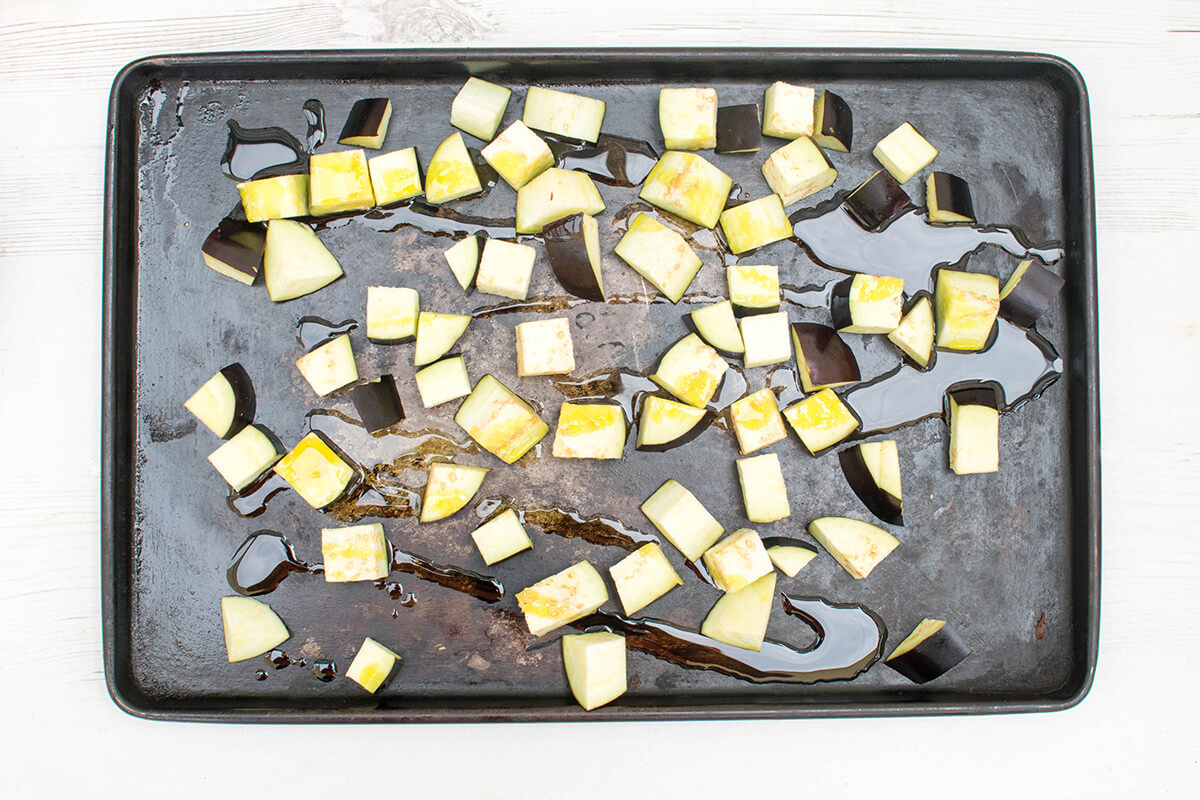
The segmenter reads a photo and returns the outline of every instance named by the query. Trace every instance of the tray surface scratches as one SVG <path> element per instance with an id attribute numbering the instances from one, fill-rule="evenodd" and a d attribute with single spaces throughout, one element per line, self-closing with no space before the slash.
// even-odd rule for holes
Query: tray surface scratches
<path id="1" fill-rule="evenodd" d="M 1090 687 L 1097 641 L 1099 505 L 1094 242 L 1086 90 L 1071 66 L 1047 56 L 963 52 L 745 51 L 566 53 L 413 51 L 198 55 L 137 61 L 118 77 L 111 100 L 106 220 L 104 534 L 106 669 L 113 697 L 131 714 L 168 719 L 266 721 L 445 721 L 828 716 L 1054 710 L 1077 703 Z M 470 74 L 513 90 L 499 130 L 520 118 L 531 85 L 576 92 L 607 103 L 601 131 L 665 151 L 658 113 L 660 88 L 711 87 L 721 107 L 760 103 L 775 80 L 831 91 L 854 113 L 851 152 L 825 151 L 838 173 L 835 185 L 787 206 L 796 235 L 735 257 L 718 234 L 657 210 L 637 197 L 641 188 L 596 182 L 606 207 L 597 216 L 606 303 L 572 296 L 554 277 L 543 238 L 512 232 L 515 192 L 501 179 L 481 197 L 450 201 L 440 213 L 420 200 L 311 221 L 346 274 L 313 294 L 272 304 L 260 277 L 251 287 L 204 267 L 200 247 L 222 220 L 240 209 L 236 183 L 221 168 L 232 124 L 247 132 L 275 125 L 292 134 L 303 172 L 308 154 L 345 151 L 336 141 L 357 100 L 391 99 L 382 153 L 415 146 L 423 177 L 437 146 L 451 134 L 450 103 Z M 788 321 L 830 324 L 840 282 L 856 271 L 904 277 L 906 294 L 933 289 L 936 266 L 1007 278 L 1028 257 L 1066 281 L 1031 333 L 1001 319 L 986 354 L 938 352 L 932 371 L 921 373 L 882 335 L 843 334 L 863 381 L 834 389 L 862 422 L 861 441 L 895 440 L 903 486 L 903 526 L 884 523 L 855 495 L 842 469 L 852 437 L 813 458 L 793 432 L 749 455 L 778 454 L 792 513 L 776 523 L 749 523 L 735 463 L 741 456 L 728 405 L 746 394 L 771 387 L 783 409 L 801 399 L 794 361 L 748 369 L 735 355 L 700 435 L 665 453 L 634 449 L 641 398 L 662 391 L 646 378 L 669 347 L 689 333 L 683 315 L 729 296 L 726 265 L 777 265 Z M 365 330 L 368 286 L 404 286 L 417 290 L 421 310 L 474 316 L 451 353 L 463 354 L 471 385 L 489 373 L 522 397 L 549 426 L 549 434 L 511 466 L 480 447 L 453 420 L 462 399 L 425 410 L 414 379 L 413 346 L 371 343 Z M 772 544 L 800 544 L 819 554 L 792 579 L 779 572 L 763 651 L 717 645 L 697 633 L 721 593 L 651 523 L 639 506 L 671 477 L 689 489 L 729 533 L 749 526 Z M 237 362 L 254 383 L 254 420 L 289 450 L 312 430 L 325 437 L 308 455 L 348 461 L 355 473 L 348 493 L 322 513 L 276 478 L 234 497 L 207 458 L 222 442 L 184 408 L 184 401 L 218 370 Z M 531 637 L 515 597 L 523 589 L 586 558 L 604 576 L 610 600 L 576 627 L 601 625 L 628 636 L 628 692 L 587 713 L 570 696 L 558 638 L 573 627 Z M 903 185 L 914 204 L 879 233 L 867 233 L 839 205 L 879 168 L 871 148 L 906 121 L 939 150 L 936 160 Z M 307 346 L 323 339 L 322 319 L 349 336 L 360 380 L 393 375 L 406 418 L 374 436 L 345 388 L 319 397 L 295 365 Z M 442 253 L 473 226 L 537 251 L 526 302 L 462 289 Z M 956 476 L 949 468 L 945 392 L 984 381 L 1000 386 L 999 472 Z M 639 211 L 681 233 L 703 264 L 675 305 L 613 252 Z M 552 456 L 562 402 L 607 399 L 635 413 L 621 460 Z M 322 577 L 322 529 L 382 522 L 394 563 L 386 579 L 335 582 Z M 270 605 L 291 634 L 270 657 L 227 663 L 220 608 L 233 583 Z M 809 521 L 833 515 L 875 523 L 900 543 L 867 577 L 856 581 L 807 530 Z M 883 661 L 925 618 L 943 619 L 971 654 L 936 680 L 917 685 Z M 624 612 L 607 571 L 647 541 L 657 541 L 683 583 L 632 615 Z M 567 375 L 517 376 L 516 325 L 553 317 L 569 319 L 575 366 Z M 421 523 L 411 514 L 436 461 L 490 468 L 481 489 L 461 511 L 442 521 Z M 698 153 L 733 179 L 729 208 L 770 194 L 761 165 L 785 140 L 765 136 L 757 153 Z M 521 513 L 532 547 L 488 566 L 470 535 L 485 517 L 506 505 Z M 925 221 L 925 180 L 932 169 L 965 179 L 979 226 Z M 372 696 L 345 675 L 367 636 L 403 657 L 390 679 Z M 604 170 L 612 158 L 555 141 L 559 165 Z M 360 132 L 373 133 L 384 108 L 367 104 L 355 113 Z M 631 150 L 627 164 L 636 182 L 654 161 Z M 280 155 L 245 150 L 232 168 Z M 748 315 L 746 329 L 769 330 L 769 321 Z M 593 446 L 582 436 L 559 447 Z M 468 149 L 487 144 L 463 133 Z"/>

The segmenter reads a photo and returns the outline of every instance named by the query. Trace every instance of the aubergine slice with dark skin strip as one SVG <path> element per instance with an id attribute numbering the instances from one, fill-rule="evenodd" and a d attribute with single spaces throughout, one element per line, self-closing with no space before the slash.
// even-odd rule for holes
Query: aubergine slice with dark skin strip
<path id="1" fill-rule="evenodd" d="M 936 351 L 934 347 L 936 325 L 932 305 L 932 296 L 927 290 L 921 290 L 911 296 L 905 306 L 899 326 L 887 335 L 889 340 L 901 350 L 907 362 L 913 367 L 923 372 L 931 369 L 936 360 Z"/>
<path id="2" fill-rule="evenodd" d="M 797 322 L 791 324 L 791 332 L 802 388 L 806 394 L 827 387 L 835 387 L 859 382 L 862 376 L 852 350 L 833 328 L 818 323 Z"/>
<path id="3" fill-rule="evenodd" d="M 844 99 L 830 91 L 822 91 L 815 101 L 814 114 L 814 141 L 823 148 L 849 153 L 852 143 L 853 129 L 853 118 L 851 109 Z"/>
<path id="4" fill-rule="evenodd" d="M 717 412 L 711 408 L 697 409 L 682 403 L 648 394 L 644 399 L 638 419 L 638 432 L 636 449 L 646 452 L 665 452 L 691 442 L 707 429 L 717 417 Z"/>
<path id="5" fill-rule="evenodd" d="M 975 214 L 969 187 L 966 181 L 960 177 L 944 172 L 933 172 L 928 177 L 926 183 L 926 202 L 929 221 L 937 223 L 967 223 L 975 221 Z"/>
<path id="6" fill-rule="evenodd" d="M 1021 263 L 1002 289 L 1000 295 L 1000 315 L 1020 326 L 1031 329 L 1038 319 L 1049 307 L 1061 290 L 1065 282 L 1063 278 L 1053 273 L 1044 266 L 1031 260 L 1021 262 Z"/>
<path id="7" fill-rule="evenodd" d="M 371 433 L 378 433 L 405 419 L 405 413 L 392 375 L 384 375 L 377 379 L 353 386 L 348 392 L 350 398 L 355 407 L 366 430 Z"/>
<path id="8" fill-rule="evenodd" d="M 184 404 L 187 410 L 222 439 L 229 439 L 253 422 L 256 409 L 256 395 L 250 378 L 244 367 L 238 362 L 223 368 L 198 389 Z"/>
<path id="9" fill-rule="evenodd" d="M 950 389 L 946 394 L 946 417 L 949 423 L 949 464 L 951 471 L 958 475 L 966 475 L 999 472 L 999 410 L 1001 406 L 1000 390 L 995 385 L 985 384 Z"/>
<path id="10" fill-rule="evenodd" d="M 390 100 L 385 98 L 368 98 L 356 101 L 348 115 L 338 140 L 338 144 L 379 149 L 386 134 L 392 111 Z"/>
<path id="11" fill-rule="evenodd" d="M 911 199 L 900 184 L 895 180 L 887 170 L 879 170 L 845 198 L 844 207 L 859 224 L 869 231 L 879 231 L 912 203 Z"/>
<path id="12" fill-rule="evenodd" d="M 890 333 L 898 326 L 902 319 L 903 299 L 902 280 L 885 276 L 874 276 L 861 273 L 845 279 L 834 286 L 830 298 L 830 308 L 833 325 L 842 333 Z"/>
<path id="13" fill-rule="evenodd" d="M 262 266 L 266 237 L 266 226 L 260 223 L 252 223 L 227 217 L 207 236 L 202 246 L 202 253 L 205 264 L 217 272 L 247 285 L 253 284 Z"/>
<path id="14" fill-rule="evenodd" d="M 715 152 L 722 154 L 749 153 L 759 151 L 762 145 L 761 119 L 758 104 L 753 104 L 718 107 L 717 115 Z"/>
<path id="15" fill-rule="evenodd" d="M 543 238 L 553 273 L 565 290 L 577 297 L 587 300 L 603 302 L 604 298 L 597 223 L 594 217 L 579 213 L 548 224 L 543 230 Z"/>
<path id="16" fill-rule="evenodd" d="M 683 314 L 683 320 L 687 329 L 697 334 L 707 343 L 723 355 L 731 357 L 741 357 L 746 350 L 731 301 L 726 300 Z"/>
<path id="17" fill-rule="evenodd" d="M 954 629 L 943 620 L 924 619 L 883 663 L 915 683 L 924 684 L 939 677 L 963 661 L 971 654 L 971 650 Z"/>
<path id="18" fill-rule="evenodd" d="M 899 470 L 895 441 L 871 443 L 861 443 L 838 452 L 840 465 L 850 487 L 871 513 L 884 522 L 900 526 L 904 525 L 902 498 L 899 493 Z M 872 470 L 867 461 L 868 456 L 876 461 L 876 469 Z M 885 465 L 882 459 L 889 459 Z"/>

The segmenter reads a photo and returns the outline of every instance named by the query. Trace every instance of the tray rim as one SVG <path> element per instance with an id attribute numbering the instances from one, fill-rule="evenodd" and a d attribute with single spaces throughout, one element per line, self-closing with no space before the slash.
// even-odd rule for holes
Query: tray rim
<path id="1" fill-rule="evenodd" d="M 235 51 L 153 55 L 132 60 L 115 75 L 108 102 L 104 179 L 101 437 L 101 591 L 103 655 L 106 689 L 115 706 L 132 716 L 147 720 L 261 723 L 383 723 L 387 722 L 458 723 L 501 722 L 767 719 L 935 716 L 1063 711 L 1079 704 L 1092 689 L 1099 651 L 1101 526 L 1100 425 L 1096 242 L 1090 109 L 1087 87 L 1079 69 L 1062 57 L 1039 52 L 947 49 L 706 47 L 702 48 L 450 48 Z M 556 63 L 605 59 L 742 61 L 748 59 L 809 63 L 876 64 L 899 61 L 957 65 L 1017 64 L 1037 66 L 1054 75 L 1071 91 L 1078 116 L 1078 137 L 1067 141 L 1067 151 L 1078 153 L 1080 199 L 1079 240 L 1083 341 L 1073 345 L 1083 368 L 1063 378 L 1082 379 L 1084 418 L 1070 423 L 1083 445 L 1082 462 L 1088 476 L 1082 520 L 1075 523 L 1086 535 L 1073 549 L 1072 572 L 1083 566 L 1087 577 L 1073 579 L 1075 612 L 1085 623 L 1075 628 L 1075 656 L 1083 662 L 1064 687 L 1044 694 L 1042 700 L 982 698 L 978 701 L 862 702 L 823 701 L 794 706 L 618 706 L 587 713 L 575 708 L 482 707 L 425 709 L 369 708 L 285 708 L 253 705 L 215 709 L 144 698 L 120 670 L 118 617 L 129 587 L 119 568 L 122 510 L 116 501 L 119 447 L 123 433 L 119 397 L 122 390 L 118 373 L 116 273 L 119 267 L 120 224 L 114 212 L 121 195 L 117 185 L 122 99 L 130 87 L 157 70 L 172 68 L 263 65 L 296 62 L 329 66 L 355 61 L 440 61 L 446 63 L 534 59 Z"/>

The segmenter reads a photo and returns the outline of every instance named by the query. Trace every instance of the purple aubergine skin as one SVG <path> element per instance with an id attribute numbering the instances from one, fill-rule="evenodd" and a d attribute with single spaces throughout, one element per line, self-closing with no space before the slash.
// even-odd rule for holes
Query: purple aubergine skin
<path id="1" fill-rule="evenodd" d="M 235 407 L 230 426 L 220 438 L 224 439 L 231 438 L 247 426 L 253 423 L 256 411 L 256 396 L 252 382 L 246 369 L 239 363 L 235 363 L 222 368 L 220 372 L 232 388 L 235 400 Z"/>
<path id="2" fill-rule="evenodd" d="M 919 643 L 908 652 L 884 662 L 889 667 L 915 683 L 924 684 L 941 676 L 972 654 L 970 648 L 950 626 L 948 622 L 936 632 Z"/>
<path id="3" fill-rule="evenodd" d="M 879 231 L 912 203 L 911 198 L 887 170 L 879 170 L 845 198 L 844 207 L 859 224 L 870 231 Z"/>
<path id="4" fill-rule="evenodd" d="M 798 357 L 802 358 L 809 374 L 810 384 L 803 387 L 806 393 L 831 385 L 860 382 L 861 378 L 860 370 L 852 350 L 833 328 L 818 323 L 797 322 L 791 324 L 791 332 Z M 803 383 L 803 370 L 800 377 Z"/>
<path id="5" fill-rule="evenodd" d="M 645 445 L 638 445 L 634 448 L 643 452 L 665 452 L 686 444 L 694 440 L 708 428 L 718 415 L 715 410 L 708 408 L 692 427 L 673 440 L 659 444 Z M 641 423 L 639 417 L 639 428 Z"/>
<path id="6" fill-rule="evenodd" d="M 578 298 L 600 302 L 604 300 L 602 289 L 597 283 L 587 249 L 581 214 L 574 214 L 547 225 L 543 231 L 543 238 L 554 275 L 565 290 Z"/>
<path id="7" fill-rule="evenodd" d="M 848 277 L 835 285 L 830 296 L 830 311 L 834 328 L 841 329 L 852 326 L 853 322 L 849 301 L 849 295 L 853 281 L 853 277 Z"/>
<path id="8" fill-rule="evenodd" d="M 851 109 L 844 99 L 830 91 L 822 91 L 817 101 L 817 117 L 820 121 L 820 125 L 815 131 L 815 138 L 833 139 L 842 144 L 845 152 L 849 152 L 852 145 L 853 133 L 853 117 Z"/>
<path id="9" fill-rule="evenodd" d="M 974 405 L 984 406 L 998 411 L 1003 407 L 1000 390 L 994 385 L 989 383 L 962 387 L 952 389 L 947 392 L 947 399 L 952 396 L 956 404 L 960 407 Z"/>
<path id="10" fill-rule="evenodd" d="M 338 139 L 339 143 L 344 143 L 344 140 L 359 137 L 372 137 L 378 135 L 387 109 L 390 102 L 387 98 L 365 98 L 355 102 L 348 115 Z"/>
<path id="11" fill-rule="evenodd" d="M 838 452 L 840 466 L 848 483 L 855 494 L 872 514 L 884 522 L 893 525 L 904 526 L 901 500 L 882 489 L 875 481 L 862 456 L 860 444 Z"/>
<path id="12" fill-rule="evenodd" d="M 717 113 L 715 154 L 756 152 L 761 149 L 762 141 L 761 122 L 758 104 L 746 104 L 742 105 L 719 107 Z"/>
<path id="13" fill-rule="evenodd" d="M 1064 279 L 1037 262 L 1032 262 L 1018 282 L 1000 304 L 1000 315 L 1020 326 L 1027 328 L 1033 328 L 1038 318 L 1046 311 L 1057 296 L 1065 283 Z"/>
<path id="14" fill-rule="evenodd" d="M 351 388 L 348 393 L 358 413 L 365 428 L 371 433 L 377 433 L 390 427 L 406 417 L 396 388 L 393 376 L 384 374 L 376 381 L 361 383 Z"/>
<path id="15" fill-rule="evenodd" d="M 239 234 L 252 233 L 265 237 L 266 227 L 260 223 L 252 223 L 227 217 L 208 235 L 202 246 L 202 252 L 234 270 L 255 278 L 262 266 L 264 248 L 252 247 L 233 238 Z"/>
<path id="16" fill-rule="evenodd" d="M 965 180 L 958 176 L 944 172 L 933 172 L 931 176 L 934 190 L 934 198 L 927 198 L 927 204 L 931 209 L 935 204 L 939 211 L 949 212 L 966 218 L 970 221 L 975 221 L 975 214 L 969 186 Z"/>

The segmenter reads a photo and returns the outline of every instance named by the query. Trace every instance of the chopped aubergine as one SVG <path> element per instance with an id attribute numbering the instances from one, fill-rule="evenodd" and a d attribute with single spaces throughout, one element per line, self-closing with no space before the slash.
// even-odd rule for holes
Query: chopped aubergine
<path id="1" fill-rule="evenodd" d="M 321 529 L 321 542 L 323 577 L 326 582 L 345 582 L 372 581 L 386 578 L 391 568 L 389 546 L 381 523 L 371 523 L 345 527 Z"/>
<path id="2" fill-rule="evenodd" d="M 484 244 L 475 279 L 475 289 L 481 293 L 492 294 L 516 300 L 526 300 L 536 257 L 536 250 L 532 246 L 496 239 L 488 239 Z"/>
<path id="3" fill-rule="evenodd" d="M 732 403 L 729 408 L 731 423 L 742 454 L 746 455 L 787 438 L 787 432 L 774 394 L 770 388 L 765 388 Z"/>
<path id="4" fill-rule="evenodd" d="M 758 103 L 721 107 L 717 109 L 715 151 L 719 154 L 750 153 L 759 151 L 762 146 L 761 120 Z"/>
<path id="5" fill-rule="evenodd" d="M 965 180 L 949 173 L 934 171 L 926 179 L 926 202 L 929 221 L 939 223 L 974 222 L 975 216 L 969 186 Z"/>
<path id="6" fill-rule="evenodd" d="M 297 359 L 295 363 L 297 368 L 316 394 L 323 396 L 357 381 L 359 377 L 356 365 L 349 334 L 343 334 L 319 346 Z"/>
<path id="7" fill-rule="evenodd" d="M 479 445 L 506 463 L 514 463 L 550 431 L 530 405 L 489 374 L 482 377 L 457 412 L 454 419 Z"/>
<path id="8" fill-rule="evenodd" d="M 733 646 L 755 651 L 761 650 L 774 598 L 777 575 L 772 571 L 738 591 L 724 594 L 709 612 L 701 626 L 701 634 L 710 638 Z"/>
<path id="9" fill-rule="evenodd" d="M 445 462 L 436 462 L 429 466 L 428 477 L 423 496 L 419 521 L 423 523 L 442 520 L 456 513 L 466 506 L 478 491 L 490 469 L 481 467 L 454 464 Z"/>
<path id="10" fill-rule="evenodd" d="M 474 234 L 459 241 L 443 252 L 445 258 L 454 276 L 464 291 L 469 291 L 475 282 L 479 263 L 481 249 L 478 234 Z"/>
<path id="11" fill-rule="evenodd" d="M 744 317 L 739 322 L 745 350 L 743 363 L 747 369 L 787 362 L 792 358 L 792 353 L 787 312 L 780 311 Z"/>
<path id="12" fill-rule="evenodd" d="M 315 217 L 369 209 L 376 204 L 366 155 L 362 148 L 344 151 L 314 154 L 309 158 L 309 214 Z"/>
<path id="13" fill-rule="evenodd" d="M 427 203 L 440 204 L 482 192 L 483 188 L 473 159 L 464 142 L 461 133 L 455 132 L 441 142 L 435 151 L 426 171 L 425 186 L 425 196 Z"/>
<path id="14" fill-rule="evenodd" d="M 346 677 L 358 684 L 365 690 L 372 694 L 376 693 L 388 679 L 396 667 L 402 660 L 398 654 L 368 636 L 363 642 L 346 672 Z"/>
<path id="15" fill-rule="evenodd" d="M 253 421 L 256 408 L 256 397 L 252 382 L 245 368 L 239 362 L 224 367 L 207 381 L 184 402 L 184 407 L 203 424 L 222 439 L 229 439 Z"/>
<path id="16" fill-rule="evenodd" d="M 879 231 L 912 204 L 911 199 L 900 184 L 885 170 L 879 170 L 848 195 L 844 202 L 844 207 L 861 226 L 869 231 Z"/>
<path id="17" fill-rule="evenodd" d="M 781 301 L 778 265 L 759 265 L 739 263 L 726 268 L 726 276 L 730 300 L 734 313 L 741 315 L 778 311 Z"/>
<path id="18" fill-rule="evenodd" d="M 859 428 L 860 422 L 833 389 L 825 388 L 790 406 L 783 411 L 783 416 L 812 455 L 816 456 L 849 436 Z"/>
<path id="19" fill-rule="evenodd" d="M 838 173 L 815 142 L 809 136 L 801 136 L 788 144 L 774 151 L 760 168 L 772 191 L 781 198 L 782 205 L 787 206 L 833 185 L 836 180 Z"/>
<path id="20" fill-rule="evenodd" d="M 712 228 L 716 226 L 732 187 L 732 178 L 697 154 L 679 151 L 668 151 L 662 156 L 646 178 L 639 197 L 655 206 L 705 228 Z"/>
<path id="21" fill-rule="evenodd" d="M 659 222 L 648 214 L 637 213 L 613 252 L 674 303 L 678 303 L 701 267 L 702 261 L 692 249 L 682 235 Z"/>
<path id="22" fill-rule="evenodd" d="M 391 101 L 386 98 L 369 98 L 356 101 L 350 111 L 338 139 L 338 144 L 375 149 L 380 149 L 385 138 L 392 113 Z"/>
<path id="23" fill-rule="evenodd" d="M 990 386 L 959 388 L 948 393 L 948 401 L 950 436 L 949 447 L 949 465 L 951 470 L 959 475 L 997 472 L 999 468 L 999 401 L 996 389 Z"/>
<path id="24" fill-rule="evenodd" d="M 253 658 L 268 652 L 290 638 L 290 633 L 281 619 L 267 604 L 251 597 L 234 595 L 221 598 L 222 624 L 228 662 L 233 663 Z"/>
<path id="25" fill-rule="evenodd" d="M 763 135 L 787 139 L 795 139 L 801 136 L 811 136 L 814 131 L 814 115 L 815 93 L 812 88 L 793 85 L 780 81 L 774 83 L 766 90 L 764 100 Z"/>
<path id="26" fill-rule="evenodd" d="M 398 344 L 410 342 L 415 339 L 419 314 L 419 296 L 416 290 L 404 287 L 369 286 L 367 290 L 366 323 L 367 338 L 372 342 L 383 344 Z"/>
<path id="27" fill-rule="evenodd" d="M 954 629 L 948 626 L 944 620 L 926 618 L 904 639 L 883 663 L 915 683 L 923 684 L 940 677 L 971 654 L 971 650 Z"/>
<path id="28" fill-rule="evenodd" d="M 995 276 L 941 268 L 937 271 L 934 305 L 936 320 L 936 346 L 961 351 L 977 351 L 985 348 L 990 338 L 1000 308 L 999 283 Z"/>
<path id="29" fill-rule="evenodd" d="M 837 387 L 855 383 L 862 379 L 857 361 L 852 350 L 833 328 L 818 323 L 798 322 L 791 324 L 792 341 L 802 389 L 806 394 L 828 387 Z"/>
<path id="30" fill-rule="evenodd" d="M 631 616 L 683 583 L 656 541 L 644 545 L 609 568 L 610 575 L 625 614 Z"/>
<path id="31" fill-rule="evenodd" d="M 790 516 L 790 504 L 779 458 L 774 452 L 735 460 L 747 518 L 750 522 L 763 523 L 773 522 Z"/>
<path id="32" fill-rule="evenodd" d="M 655 395 L 648 395 L 644 398 L 638 420 L 637 449 L 652 452 L 664 452 L 692 441 L 707 428 L 716 415 L 712 410 L 699 408 Z"/>
<path id="33" fill-rule="evenodd" d="M 482 149 L 481 155 L 514 190 L 518 190 L 543 171 L 555 165 L 555 157 L 545 141 L 518 119 Z"/>
<path id="34" fill-rule="evenodd" d="M 565 316 L 516 324 L 515 330 L 518 377 L 525 377 L 571 373 L 575 368 L 574 350 L 570 319 Z"/>
<path id="35" fill-rule="evenodd" d="M 447 314 L 421 311 L 418 316 L 416 339 L 416 346 L 414 350 L 414 365 L 419 367 L 430 364 L 446 355 L 465 332 L 472 319 L 470 315 Z"/>
<path id="36" fill-rule="evenodd" d="M 577 213 L 548 224 L 543 230 L 543 239 L 552 270 L 560 285 L 574 296 L 600 302 L 604 300 L 603 279 L 599 241 L 599 227 L 595 217 L 587 214 Z"/>
<path id="37" fill-rule="evenodd" d="M 452 356 L 437 361 L 417 371 L 413 377 L 424 408 L 432 408 L 470 394 L 472 388 L 463 356 Z"/>
<path id="38" fill-rule="evenodd" d="M 551 455 L 557 458 L 597 459 L 618 459 L 622 457 L 627 433 L 625 416 L 620 406 L 614 403 L 575 403 L 565 402 L 561 404 Z"/>
<path id="39" fill-rule="evenodd" d="M 517 513 L 511 508 L 507 508 L 491 517 L 475 529 L 471 535 L 473 540 L 485 563 L 490 566 L 525 550 L 532 549 L 532 543 Z"/>
<path id="40" fill-rule="evenodd" d="M 659 122 L 667 150 L 686 150 L 690 151 L 715 148 L 717 141 L 717 91 L 711 88 L 662 88 L 659 94 Z"/>
<path id="41" fill-rule="evenodd" d="M 309 216 L 309 174 L 290 174 L 242 182 L 237 185 L 243 210 L 248 222 L 252 223 L 287 218 Z"/>
<path id="42" fill-rule="evenodd" d="M 775 545 L 767 548 L 767 552 L 774 566 L 790 578 L 794 578 L 799 572 L 804 567 L 816 557 L 817 553 L 805 547 L 782 545 Z"/>
<path id="43" fill-rule="evenodd" d="M 360 383 L 349 390 L 348 394 L 366 430 L 371 433 L 377 433 L 385 430 L 406 418 L 393 375 L 383 375 L 373 380 Z"/>
<path id="44" fill-rule="evenodd" d="M 909 122 L 905 122 L 882 139 L 873 150 L 873 155 L 900 184 L 905 183 L 927 166 L 936 158 L 938 152 Z"/>
<path id="45" fill-rule="evenodd" d="M 266 229 L 264 225 L 226 218 L 207 236 L 201 248 L 203 260 L 206 266 L 223 275 L 246 285 L 253 285 L 262 266 L 266 240 Z"/>
<path id="46" fill-rule="evenodd" d="M 582 172 L 551 167 L 541 173 L 518 190 L 516 205 L 516 231 L 520 234 L 540 234 L 548 224 L 575 214 L 597 215 L 606 208 L 601 196 L 590 176 Z"/>
<path id="47" fill-rule="evenodd" d="M 602 576 L 587 560 L 579 562 L 524 589 L 515 596 L 531 634 L 538 637 L 593 613 L 608 600 L 608 592 Z"/>
<path id="48" fill-rule="evenodd" d="M 470 77 L 452 100 L 450 121 L 450 125 L 487 142 L 494 137 L 503 117 L 512 93 L 510 89 L 474 77 Z"/>
<path id="49" fill-rule="evenodd" d="M 695 334 L 690 334 L 674 344 L 662 357 L 655 372 L 649 377 L 652 381 L 682 401 L 698 408 L 703 408 L 711 399 L 720 385 L 728 368 L 728 364 L 715 350 L 707 345 Z"/>
<path id="50" fill-rule="evenodd" d="M 388 206 L 423 194 L 423 186 L 417 154 L 414 146 L 368 158 L 368 170 L 377 206 Z"/>
<path id="51" fill-rule="evenodd" d="M 704 552 L 703 561 L 717 588 L 725 592 L 735 592 L 749 585 L 763 576 L 772 572 L 773 567 L 759 534 L 751 529 L 739 529 Z"/>
<path id="52" fill-rule="evenodd" d="M 895 330 L 900 324 L 904 303 L 904 281 L 900 278 L 864 274 L 860 273 L 836 284 L 831 295 L 831 313 L 833 324 L 840 332 L 866 334 L 886 334 Z"/>
<path id="53" fill-rule="evenodd" d="M 899 541 L 890 534 L 874 525 L 845 517 L 824 517 L 812 521 L 808 526 L 808 531 L 854 579 L 860 580 L 865 578 L 899 545 Z"/>
<path id="54" fill-rule="evenodd" d="M 663 483 L 641 506 L 641 510 L 670 543 L 690 561 L 695 561 L 720 538 L 724 531 L 722 526 L 691 492 L 673 478 Z"/>
<path id="55" fill-rule="evenodd" d="M 853 129 L 853 118 L 851 109 L 844 99 L 830 91 L 822 91 L 815 101 L 814 110 L 814 127 L 813 140 L 823 148 L 849 153 L 852 143 Z"/>
<path id="56" fill-rule="evenodd" d="M 523 116 L 523 123 L 533 129 L 567 138 L 595 144 L 598 139 L 606 108 L 604 101 L 534 85 L 527 90 Z"/>
<path id="57" fill-rule="evenodd" d="M 1021 262 L 1000 292 L 1000 315 L 1022 327 L 1032 328 L 1040 317 L 1050 306 L 1061 290 L 1065 282 L 1063 278 L 1055 274 L 1044 266 L 1031 260 L 1026 260 Z"/>
<path id="58" fill-rule="evenodd" d="M 604 631 L 596 631 L 582 634 L 569 634 L 562 637 L 562 657 L 571 692 L 581 707 L 587 712 L 613 701 L 627 691 L 626 645 L 624 636 Z"/>
<path id="59" fill-rule="evenodd" d="M 282 455 L 280 444 L 273 434 L 258 425 L 251 424 L 244 427 L 208 456 L 210 463 L 235 492 L 240 491 L 253 482 L 275 463 Z"/>
<path id="60" fill-rule="evenodd" d="M 280 302 L 300 297 L 317 291 L 343 275 L 343 271 L 339 263 L 308 225 L 290 220 L 274 219 L 268 223 L 263 266 L 268 293 L 272 302 Z"/>
<path id="61" fill-rule="evenodd" d="M 285 481 L 314 509 L 324 508 L 343 495 L 356 477 L 356 468 L 320 434 L 314 431 L 307 434 L 274 466 L 274 471 Z"/>
<path id="62" fill-rule="evenodd" d="M 930 295 L 923 290 L 912 297 L 897 328 L 888 334 L 888 339 L 900 349 L 917 367 L 924 369 L 928 367 L 932 359 L 936 328 Z"/>
<path id="63" fill-rule="evenodd" d="M 731 300 L 724 300 L 684 314 L 685 324 L 711 346 L 724 355 L 739 356 L 746 352 Z"/>
<path id="64" fill-rule="evenodd" d="M 793 232 L 792 225 L 784 210 L 779 194 L 769 194 L 764 197 L 726 209 L 720 213 L 719 220 L 722 232 L 732 253 L 741 254 L 790 237 Z"/>
<path id="65" fill-rule="evenodd" d="M 839 454 L 840 465 L 850 487 L 871 513 L 883 521 L 895 525 L 903 525 L 903 511 L 900 472 L 897 444 L 893 439 L 876 442 L 866 442 L 842 450 Z"/>

